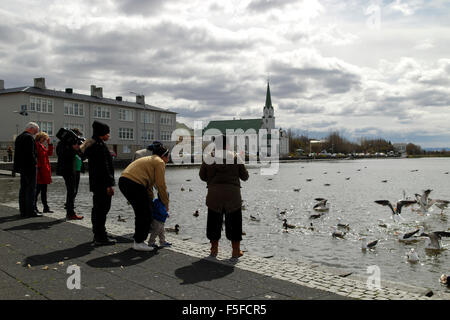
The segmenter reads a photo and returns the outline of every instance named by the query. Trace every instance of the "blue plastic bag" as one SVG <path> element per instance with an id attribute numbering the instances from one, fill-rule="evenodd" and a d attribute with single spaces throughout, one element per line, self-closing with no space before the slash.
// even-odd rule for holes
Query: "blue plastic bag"
<path id="1" fill-rule="evenodd" d="M 166 220 L 168 216 L 168 213 L 165 206 L 161 201 L 159 198 L 157 198 L 153 200 L 154 207 L 153 214 L 153 218 L 156 219 L 156 220 L 164 223 Z"/>

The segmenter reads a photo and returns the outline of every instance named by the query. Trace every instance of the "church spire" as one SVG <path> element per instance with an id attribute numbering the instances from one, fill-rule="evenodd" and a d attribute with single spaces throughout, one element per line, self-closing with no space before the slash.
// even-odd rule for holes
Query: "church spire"
<path id="1" fill-rule="evenodd" d="M 270 88 L 269 83 L 268 81 L 267 86 L 266 100 L 265 107 L 268 108 L 273 108 L 272 106 L 271 99 Z"/>

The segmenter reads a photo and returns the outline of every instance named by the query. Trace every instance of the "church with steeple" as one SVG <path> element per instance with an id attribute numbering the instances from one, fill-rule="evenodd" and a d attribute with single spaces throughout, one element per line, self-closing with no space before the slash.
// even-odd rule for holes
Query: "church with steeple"
<path id="1" fill-rule="evenodd" d="M 236 119 L 230 120 L 210 121 L 203 131 L 204 132 L 210 129 L 216 129 L 225 134 L 227 129 L 236 130 L 241 129 L 245 132 L 250 129 L 254 129 L 257 134 L 259 134 L 260 129 L 266 129 L 270 134 L 270 130 L 275 129 L 275 122 L 274 109 L 272 105 L 270 89 L 269 83 L 267 83 L 267 87 L 265 105 L 263 108 L 263 114 L 261 118 L 249 119 Z M 280 157 L 286 157 L 289 153 L 289 140 L 286 132 L 279 127 L 279 153 Z"/>

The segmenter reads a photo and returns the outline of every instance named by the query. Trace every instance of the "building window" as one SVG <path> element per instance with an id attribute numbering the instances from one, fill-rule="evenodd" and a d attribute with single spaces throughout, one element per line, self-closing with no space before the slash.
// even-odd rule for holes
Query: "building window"
<path id="1" fill-rule="evenodd" d="M 171 139 L 171 132 L 169 131 L 161 131 L 161 140 L 166 141 L 170 141 Z"/>
<path id="2" fill-rule="evenodd" d="M 80 130 L 83 134 L 85 134 L 84 129 L 84 124 L 76 123 L 64 123 L 64 128 L 67 129 L 71 129 L 76 128 Z"/>
<path id="3" fill-rule="evenodd" d="M 49 136 L 53 136 L 53 122 L 49 121 L 34 121 L 39 127 L 39 131 L 41 131 L 46 132 Z"/>
<path id="4" fill-rule="evenodd" d="M 125 153 L 131 153 L 131 149 L 129 145 L 123 145 L 122 148 L 122 152 Z"/>
<path id="5" fill-rule="evenodd" d="M 154 130 L 150 129 L 151 130 L 142 130 L 141 139 L 145 141 L 149 140 L 153 140 L 154 138 Z"/>
<path id="6" fill-rule="evenodd" d="M 94 118 L 110 119 L 110 108 L 105 106 L 94 106 Z"/>
<path id="7" fill-rule="evenodd" d="M 131 128 L 119 128 L 119 139 L 124 140 L 134 140 L 134 130 Z"/>
<path id="8" fill-rule="evenodd" d="M 141 112 L 141 123 L 154 123 L 154 114 L 150 112 Z"/>
<path id="9" fill-rule="evenodd" d="M 44 113 L 53 113 L 53 100 L 44 98 L 31 96 L 30 99 L 30 109 L 28 110 L 32 111 Z"/>
<path id="10" fill-rule="evenodd" d="M 134 111 L 132 110 L 123 109 L 119 109 L 119 120 L 126 121 L 133 121 L 134 119 Z"/>
<path id="11" fill-rule="evenodd" d="M 75 102 L 64 102 L 64 115 L 74 116 L 78 116 L 83 117 L 84 115 L 84 104 Z"/>
<path id="12" fill-rule="evenodd" d="M 160 121 L 161 124 L 167 125 L 171 125 L 172 123 L 172 116 L 168 114 L 161 114 Z"/>

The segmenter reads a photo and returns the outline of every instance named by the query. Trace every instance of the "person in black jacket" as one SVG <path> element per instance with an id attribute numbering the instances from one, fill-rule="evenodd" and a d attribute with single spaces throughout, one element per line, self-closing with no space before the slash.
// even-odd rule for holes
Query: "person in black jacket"
<path id="1" fill-rule="evenodd" d="M 105 226 L 106 218 L 111 206 L 111 201 L 114 194 L 114 190 L 113 186 L 115 185 L 114 172 L 111 155 L 109 150 L 105 143 L 110 138 L 110 130 L 108 125 L 94 120 L 92 125 L 93 129 L 93 138 L 88 140 L 81 146 L 81 150 L 88 159 L 89 179 L 90 191 L 93 192 L 93 206 L 91 216 L 95 245 L 109 245 L 116 244 L 114 240 L 108 237 Z"/>
<path id="2" fill-rule="evenodd" d="M 74 210 L 74 205 L 76 194 L 76 155 L 80 153 L 80 146 L 77 142 L 73 144 L 68 142 L 62 139 L 58 144 L 56 148 L 56 152 L 58 157 L 56 173 L 63 177 L 67 191 L 66 198 L 65 209 L 66 207 L 66 215 L 67 219 L 72 220 L 79 220 L 84 218 L 83 216 L 79 216 Z"/>
<path id="3" fill-rule="evenodd" d="M 42 214 L 37 213 L 35 210 L 35 194 L 36 190 L 37 164 L 37 156 L 36 143 L 34 137 L 39 131 L 39 126 L 33 122 L 29 122 L 26 127 L 24 132 L 17 136 L 15 142 L 14 165 L 14 172 L 20 173 L 19 207 L 21 217 L 33 217 L 42 216 Z"/>

